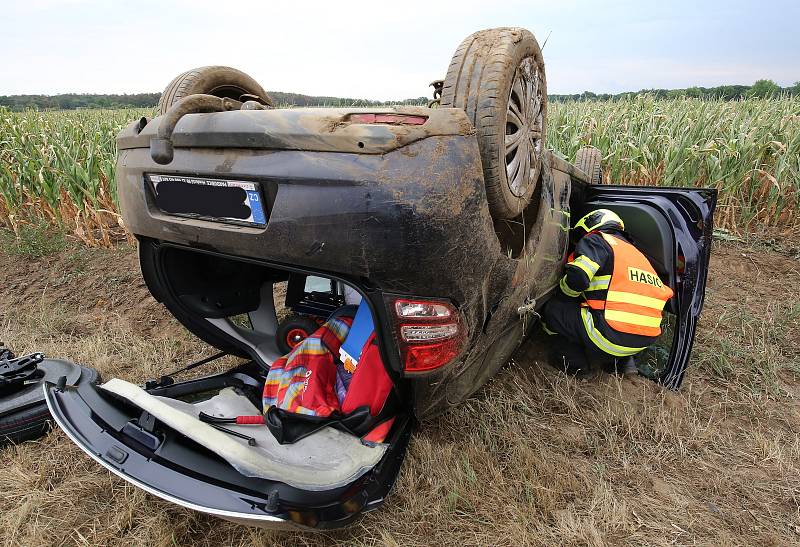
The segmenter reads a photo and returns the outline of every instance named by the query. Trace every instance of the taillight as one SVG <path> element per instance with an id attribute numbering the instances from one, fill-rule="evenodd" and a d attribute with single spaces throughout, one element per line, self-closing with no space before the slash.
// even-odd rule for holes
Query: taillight
<path id="1" fill-rule="evenodd" d="M 416 318 L 442 318 L 451 317 L 452 313 L 449 304 L 432 301 L 414 301 L 402 299 L 395 300 L 395 309 L 397 316 L 403 319 Z"/>
<path id="2" fill-rule="evenodd" d="M 403 325 L 400 330 L 402 339 L 406 342 L 414 343 L 423 342 L 428 342 L 434 340 L 439 340 L 452 337 L 458 332 L 458 325 L 452 323 L 443 325 Z"/>
<path id="3" fill-rule="evenodd" d="M 360 124 L 383 124 L 406 125 L 423 125 L 429 119 L 425 116 L 421 116 L 404 114 L 370 114 L 352 114 L 348 117 L 351 123 Z"/>
<path id="4" fill-rule="evenodd" d="M 410 373 L 427 372 L 441 367 L 449 363 L 460 354 L 466 337 L 458 311 L 448 302 L 440 300 L 402 299 L 393 299 L 390 308 L 394 313 L 394 320 L 396 328 L 396 337 L 405 372 Z"/>

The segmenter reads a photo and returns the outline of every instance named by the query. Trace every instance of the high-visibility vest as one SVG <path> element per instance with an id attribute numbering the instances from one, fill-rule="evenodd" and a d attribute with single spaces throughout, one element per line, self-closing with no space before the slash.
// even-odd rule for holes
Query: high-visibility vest
<path id="1" fill-rule="evenodd" d="M 588 297 L 585 305 L 594 310 L 602 311 L 607 324 L 617 332 L 653 337 L 658 337 L 661 333 L 662 312 L 666 303 L 673 295 L 673 291 L 663 283 L 645 256 L 629 242 L 601 232 L 602 236 L 612 249 L 614 262 L 605 298 Z"/>

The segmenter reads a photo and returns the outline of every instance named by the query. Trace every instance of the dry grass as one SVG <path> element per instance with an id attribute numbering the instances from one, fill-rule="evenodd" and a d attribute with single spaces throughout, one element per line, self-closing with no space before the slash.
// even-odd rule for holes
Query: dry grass
<path id="1" fill-rule="evenodd" d="M 126 484 L 95 464 L 57 430 L 39 441 L 5 449 L 0 474 L 0 536 L 7 544 L 176 545 L 316 545 L 337 543 L 363 545 L 590 545 L 623 544 L 787 545 L 800 543 L 800 376 L 800 261 L 769 250 L 720 245 L 715 251 L 707 303 L 687 380 L 680 393 L 665 392 L 644 379 L 621 381 L 608 377 L 587 383 L 571 380 L 538 363 L 535 343 L 524 346 L 513 360 L 477 397 L 424 424 L 413 440 L 399 480 L 385 506 L 346 530 L 322 535 L 272 532 L 239 526 L 172 506 Z M 21 351 L 36 349 L 96 366 L 106 378 L 117 375 L 139 381 L 208 352 L 146 295 L 131 248 L 123 246 L 108 250 L 71 248 L 47 257 L 28 259 L 1 253 L 0 338 Z"/>

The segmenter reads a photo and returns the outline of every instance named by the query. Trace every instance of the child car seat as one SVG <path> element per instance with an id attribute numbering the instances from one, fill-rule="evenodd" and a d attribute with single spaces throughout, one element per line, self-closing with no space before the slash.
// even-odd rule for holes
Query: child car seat
<path id="1" fill-rule="evenodd" d="M 272 365 L 266 379 L 263 395 L 263 403 L 266 423 L 278 441 L 284 444 L 294 442 L 324 427 L 332 426 L 356 435 L 369 442 L 381 442 L 391 426 L 397 399 L 392 390 L 393 385 L 384 367 L 376 340 L 371 312 L 366 302 L 362 301 L 358 307 L 346 306 L 336 311 L 320 328 Z"/>

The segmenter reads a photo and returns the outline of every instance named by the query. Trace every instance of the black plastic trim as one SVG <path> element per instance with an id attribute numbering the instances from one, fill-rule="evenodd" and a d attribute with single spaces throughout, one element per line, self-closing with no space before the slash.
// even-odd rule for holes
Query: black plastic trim
<path id="1" fill-rule="evenodd" d="M 82 381 L 76 386 L 59 390 L 55 384 L 47 383 L 44 388 L 46 400 L 54 419 L 73 441 L 97 461 L 121 477 L 155 495 L 179 505 L 232 520 L 265 526 L 297 526 L 316 529 L 335 528 L 347 525 L 361 513 L 378 507 L 391 490 L 402 463 L 414 423 L 407 415 L 398 416 L 387 441 L 390 446 L 377 466 L 350 485 L 331 490 L 315 492 L 300 489 L 275 481 L 245 477 L 237 472 L 223 460 L 180 434 L 164 426 L 156 428 L 164 440 L 154 452 L 126 439 L 121 430 L 141 411 L 99 390 L 95 384 Z M 246 375 L 247 367 L 257 367 L 251 363 L 230 372 L 156 389 L 151 393 L 164 395 L 170 392 L 175 395 L 184 389 L 205 388 L 241 382 L 235 375 Z"/>

